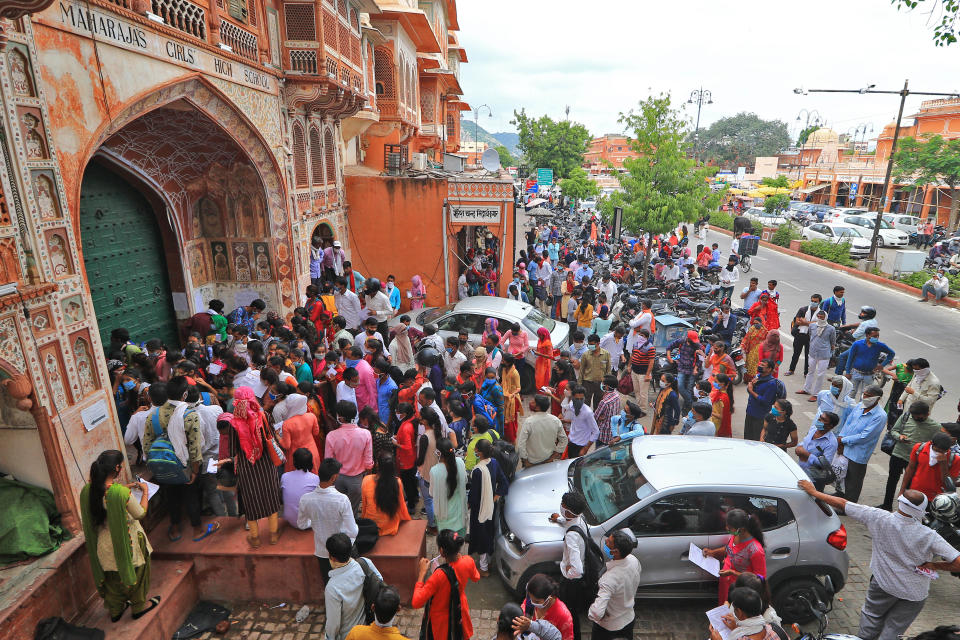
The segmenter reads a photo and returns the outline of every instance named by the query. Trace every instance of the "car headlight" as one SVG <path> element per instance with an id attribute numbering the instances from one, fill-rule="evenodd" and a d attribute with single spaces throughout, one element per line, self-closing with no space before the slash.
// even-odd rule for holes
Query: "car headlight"
<path id="1" fill-rule="evenodd" d="M 524 553 L 528 549 L 530 545 L 528 544 L 524 544 L 520 538 L 516 534 L 512 532 L 507 532 L 504 537 L 507 541 L 512 545 L 517 548 L 520 553 Z"/>

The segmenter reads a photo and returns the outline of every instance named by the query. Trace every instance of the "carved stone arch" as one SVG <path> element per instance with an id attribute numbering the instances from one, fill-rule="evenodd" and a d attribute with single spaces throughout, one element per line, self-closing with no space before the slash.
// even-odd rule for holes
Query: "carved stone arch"
<path id="1" fill-rule="evenodd" d="M 393 53 L 389 46 L 379 46 L 374 49 L 374 70 L 376 83 L 382 86 L 382 98 L 393 100 L 397 98 L 396 87 L 394 76 L 394 58 Z"/>

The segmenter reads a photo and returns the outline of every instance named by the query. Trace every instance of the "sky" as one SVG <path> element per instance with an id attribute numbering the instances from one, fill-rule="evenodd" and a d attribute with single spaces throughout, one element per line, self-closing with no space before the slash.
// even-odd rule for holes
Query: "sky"
<path id="1" fill-rule="evenodd" d="M 938 48 L 932 41 L 934 18 L 920 11 L 898 11 L 889 0 L 729 0 L 725 2 L 690 0 L 659 2 L 652 0 L 461 0 L 457 3 L 461 42 L 470 62 L 461 68 L 461 83 L 470 106 L 489 105 L 494 115 L 481 108 L 478 123 L 489 132 L 512 131 L 512 111 L 525 107 L 528 114 L 563 119 L 565 106 L 570 105 L 570 118 L 586 125 L 593 135 L 622 132 L 616 117 L 649 95 L 669 91 L 676 105 L 685 106 L 692 122 L 697 107 L 685 104 L 692 91 L 701 87 L 712 92 L 713 104 L 703 104 L 700 127 L 743 110 L 786 122 L 794 136 L 806 121 L 805 109 L 816 114 L 838 133 L 852 133 L 862 123 L 873 127 L 873 138 L 896 117 L 899 100 L 897 95 L 823 94 L 794 95 L 795 87 L 858 89 L 874 83 L 877 90 L 900 90 L 907 78 L 913 91 L 960 92 L 960 44 Z M 915 113 L 924 97 L 910 96 L 903 117 Z M 473 111 L 462 114 L 473 120 Z"/>

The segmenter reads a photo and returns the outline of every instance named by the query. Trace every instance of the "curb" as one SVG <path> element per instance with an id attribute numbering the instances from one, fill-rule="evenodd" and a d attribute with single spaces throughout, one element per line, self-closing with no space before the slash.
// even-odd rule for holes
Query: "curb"
<path id="1" fill-rule="evenodd" d="M 835 270 L 842 271 L 851 275 L 891 288 L 900 290 L 917 296 L 921 295 L 921 289 L 912 286 L 905 283 L 871 273 L 862 271 L 855 268 L 842 265 L 817 257 L 774 244 L 760 239 L 759 244 L 766 248 Z M 941 300 L 941 305 L 956 309 L 960 308 L 960 300 L 948 298 Z M 710 229 L 725 235 L 733 237 L 732 231 L 714 226 L 709 224 Z"/>

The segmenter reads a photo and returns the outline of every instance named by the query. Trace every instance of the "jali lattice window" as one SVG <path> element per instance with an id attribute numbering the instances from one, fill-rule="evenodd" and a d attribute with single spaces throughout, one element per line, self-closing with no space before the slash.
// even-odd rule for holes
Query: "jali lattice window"
<path id="1" fill-rule="evenodd" d="M 300 188 L 308 186 L 308 176 L 306 158 L 305 139 L 303 129 L 299 122 L 295 122 L 292 129 L 293 153 L 294 170 L 296 187 Z"/>
<path id="2" fill-rule="evenodd" d="M 288 3 L 284 5 L 286 40 L 303 41 L 317 41 L 314 5 L 310 4 Z"/>
<path id="3" fill-rule="evenodd" d="M 309 136 L 311 167 L 311 176 L 313 185 L 323 185 L 324 179 L 323 156 L 323 148 L 317 127 L 311 127 Z"/>

